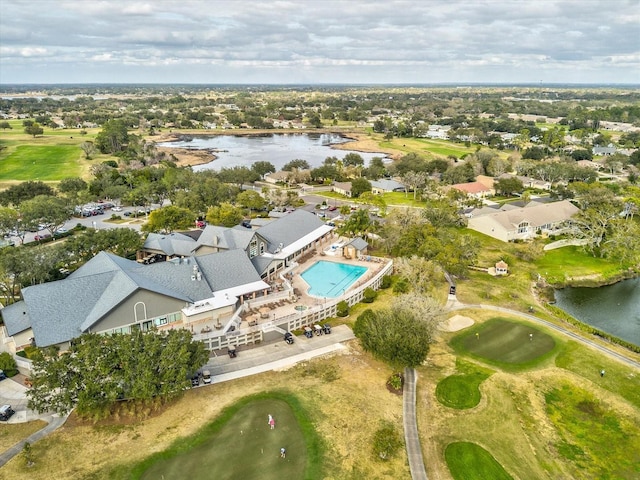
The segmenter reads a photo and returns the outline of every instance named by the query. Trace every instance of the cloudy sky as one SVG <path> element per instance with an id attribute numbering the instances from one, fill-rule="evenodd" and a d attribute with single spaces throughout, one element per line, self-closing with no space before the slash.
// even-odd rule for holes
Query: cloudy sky
<path id="1" fill-rule="evenodd" d="M 208 0 L 153 0 L 0 0 L 0 83 L 295 83 L 394 83 L 640 83 L 640 0 Z"/>

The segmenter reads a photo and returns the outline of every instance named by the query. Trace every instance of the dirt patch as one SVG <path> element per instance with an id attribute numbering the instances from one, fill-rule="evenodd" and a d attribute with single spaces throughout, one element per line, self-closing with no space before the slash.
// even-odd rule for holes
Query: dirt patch
<path id="1" fill-rule="evenodd" d="M 456 314 L 443 323 L 439 326 L 440 330 L 447 332 L 456 332 L 465 328 L 472 326 L 475 322 L 472 318 L 462 315 Z"/>

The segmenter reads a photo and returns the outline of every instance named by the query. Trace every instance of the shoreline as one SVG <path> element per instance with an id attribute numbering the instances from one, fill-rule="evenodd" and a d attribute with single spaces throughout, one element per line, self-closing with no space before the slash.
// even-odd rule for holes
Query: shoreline
<path id="1" fill-rule="evenodd" d="M 158 151 L 173 156 L 176 160 L 176 165 L 180 167 L 201 165 L 216 161 L 215 149 L 194 149 L 178 147 L 161 147 L 156 145 L 160 143 L 178 142 L 187 138 L 213 136 L 259 136 L 269 134 L 299 134 L 326 133 L 340 135 L 350 140 L 344 143 L 330 144 L 331 148 L 339 150 L 348 150 L 365 153 L 382 153 L 395 160 L 402 156 L 402 152 L 396 150 L 382 148 L 366 133 L 350 131 L 344 131 L 337 129 L 318 129 L 301 131 L 296 129 L 266 129 L 254 130 L 242 129 L 221 131 L 212 130 L 205 133 L 201 131 L 182 131 L 163 133 L 156 136 L 147 136 L 145 140 L 154 142 Z"/>

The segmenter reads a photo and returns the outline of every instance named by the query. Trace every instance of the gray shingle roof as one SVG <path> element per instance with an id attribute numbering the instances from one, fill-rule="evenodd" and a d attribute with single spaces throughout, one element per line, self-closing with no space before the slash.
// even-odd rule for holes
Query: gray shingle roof
<path id="1" fill-rule="evenodd" d="M 29 316 L 27 307 L 24 301 L 20 301 L 2 308 L 0 311 L 9 336 L 11 336 L 27 329 L 31 326 L 31 322 Z"/>
<path id="2" fill-rule="evenodd" d="M 197 243 L 192 237 L 179 233 L 164 234 L 150 233 L 144 243 L 144 248 L 150 250 L 156 250 L 161 251 L 170 256 L 188 256 L 192 254 L 192 250 L 196 247 Z"/>
<path id="3" fill-rule="evenodd" d="M 139 290 L 146 290 L 191 303 L 210 298 L 213 292 L 258 281 L 260 277 L 242 249 L 188 258 L 178 262 L 163 262 L 150 265 L 145 265 L 102 252 L 64 280 L 23 288 L 24 301 L 4 309 L 3 313 L 11 336 L 32 326 L 38 345 L 45 346 L 65 342 L 88 330 L 123 301 Z M 200 280 L 194 279 L 196 272 L 200 272 Z M 25 319 L 22 310 L 28 313 Z"/>
<path id="4" fill-rule="evenodd" d="M 346 245 L 350 245 L 354 247 L 355 249 L 359 251 L 363 250 L 368 247 L 368 243 L 363 239 L 360 237 L 356 237 L 351 241 L 346 244 Z"/>
<path id="5" fill-rule="evenodd" d="M 298 240 L 317 229 L 325 225 L 323 221 L 314 214 L 303 210 L 296 210 L 256 230 L 268 243 L 268 250 L 273 253 L 278 247 L 281 242 L 284 247 Z"/>

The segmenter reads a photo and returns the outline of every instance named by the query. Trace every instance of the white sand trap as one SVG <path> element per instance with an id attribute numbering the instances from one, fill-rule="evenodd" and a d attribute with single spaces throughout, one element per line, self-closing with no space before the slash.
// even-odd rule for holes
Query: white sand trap
<path id="1" fill-rule="evenodd" d="M 455 332 L 461 330 L 470 326 L 474 324 L 474 320 L 468 317 L 456 314 L 440 325 L 440 330 L 448 332 Z"/>

